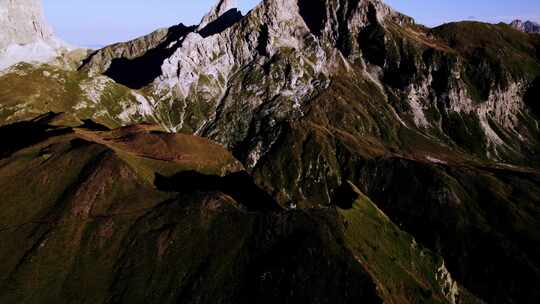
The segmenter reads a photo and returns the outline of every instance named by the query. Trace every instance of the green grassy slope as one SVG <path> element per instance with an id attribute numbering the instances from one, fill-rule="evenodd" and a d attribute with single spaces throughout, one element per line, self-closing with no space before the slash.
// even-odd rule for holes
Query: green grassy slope
<path id="1" fill-rule="evenodd" d="M 0 302 L 11 303 L 349 303 L 451 303 L 444 284 L 448 278 L 441 273 L 442 259 L 416 244 L 360 193 L 352 209 L 323 208 L 285 211 L 262 204 L 271 204 L 249 179 L 238 177 L 244 168 L 225 150 L 206 140 L 190 136 L 165 134 L 151 125 L 139 125 L 108 131 L 96 124 L 84 123 L 69 115 L 46 114 L 31 121 L 0 127 L 0 133 L 10 143 L 0 149 L 0 243 Z M 346 204 L 357 198 L 344 196 Z"/>
<path id="2" fill-rule="evenodd" d="M 3 125 L 32 118 L 48 112 L 64 112 L 71 113 L 82 119 L 92 119 L 110 127 L 116 127 L 141 121 L 143 120 L 141 114 L 136 112 L 138 103 L 131 90 L 104 77 L 90 77 L 85 72 L 81 72 L 74 69 L 66 69 L 52 65 L 44 64 L 38 66 L 25 63 L 21 63 L 0 74 L 0 125 Z"/>
<path id="3" fill-rule="evenodd" d="M 538 291 L 534 286 L 540 280 L 539 255 L 540 241 L 539 226 L 540 194 L 539 190 L 540 175 L 538 171 L 523 168 L 503 166 L 486 166 L 477 164 L 429 163 L 397 157 L 390 157 L 369 161 L 364 167 L 356 182 L 383 211 L 406 231 L 414 235 L 417 241 L 445 258 L 449 270 L 455 279 L 488 303 L 507 303 L 515 300 L 521 303 L 533 303 L 539 296 Z"/>
<path id="4" fill-rule="evenodd" d="M 373 276 L 379 291 L 384 297 L 388 303 L 444 303 L 449 301 L 453 303 L 477 303 L 477 299 L 453 280 L 441 257 L 416 242 L 412 236 L 404 232 L 387 217 L 373 202 L 352 184 L 348 183 L 347 188 L 352 195 L 357 197 L 350 209 L 340 209 L 339 213 L 345 220 L 345 240 L 355 257 Z"/>

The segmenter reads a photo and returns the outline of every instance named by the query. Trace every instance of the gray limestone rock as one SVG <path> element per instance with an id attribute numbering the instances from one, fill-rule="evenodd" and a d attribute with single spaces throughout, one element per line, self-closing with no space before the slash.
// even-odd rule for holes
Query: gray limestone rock
<path id="1" fill-rule="evenodd" d="M 69 51 L 72 48 L 56 37 L 46 20 L 44 14 L 41 0 L 0 0 L 0 70 L 4 69 L 19 62 L 48 62 Z"/>
<path id="2" fill-rule="evenodd" d="M 540 24 L 530 21 L 515 20 L 510 23 L 510 27 L 511 26 L 521 31 L 528 33 L 540 33 Z"/>
<path id="3" fill-rule="evenodd" d="M 0 0 L 0 29 L 0 50 L 13 44 L 18 44 L 22 45 L 32 43 L 38 40 L 45 40 L 52 39 L 54 35 L 52 30 L 45 20 L 42 4 L 40 0 Z"/>

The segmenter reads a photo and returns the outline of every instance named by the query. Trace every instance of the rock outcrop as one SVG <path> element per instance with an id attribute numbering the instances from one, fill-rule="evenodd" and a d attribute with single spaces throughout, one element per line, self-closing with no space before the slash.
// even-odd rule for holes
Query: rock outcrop
<path id="1" fill-rule="evenodd" d="M 38 40 L 45 40 L 52 39 L 54 35 L 52 30 L 45 20 L 41 1 L 33 0 L 0 0 L 0 26 L 2 30 L 0 33 L 0 50 L 14 44 L 18 44 L 23 45 L 32 43 Z"/>
<path id="2" fill-rule="evenodd" d="M 0 70 L 22 61 L 29 62 L 44 62 L 52 60 L 68 50 L 69 46 L 56 37 L 51 28 L 46 21 L 42 7 L 41 0 L 0 0 Z"/>
<path id="3" fill-rule="evenodd" d="M 535 33 L 540 34 L 540 24 L 530 21 L 515 20 L 510 23 L 510 27 L 511 26 L 521 31 L 528 33 Z"/>
<path id="4" fill-rule="evenodd" d="M 237 0 L 220 0 L 210 11 L 208 14 L 203 17 L 200 23 L 197 28 L 198 31 L 202 30 L 206 27 L 212 23 L 216 21 L 225 14 L 232 10 L 237 11 Z"/>

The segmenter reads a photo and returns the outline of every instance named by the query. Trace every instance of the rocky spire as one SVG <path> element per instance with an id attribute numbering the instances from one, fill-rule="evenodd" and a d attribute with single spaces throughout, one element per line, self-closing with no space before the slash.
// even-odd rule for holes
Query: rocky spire
<path id="1" fill-rule="evenodd" d="M 46 21 L 44 16 L 42 4 L 40 0 L 0 0 L 0 49 L 4 48 L 10 45 L 16 44 L 21 45 L 29 44 L 39 40 L 46 40 L 53 37 L 53 31 Z"/>
<path id="2" fill-rule="evenodd" d="M 208 14 L 204 16 L 199 25 L 197 29 L 198 30 L 200 30 L 204 28 L 209 24 L 215 21 L 224 14 L 229 11 L 233 9 L 237 8 L 237 1 L 235 0 L 218 0 L 218 1 Z"/>

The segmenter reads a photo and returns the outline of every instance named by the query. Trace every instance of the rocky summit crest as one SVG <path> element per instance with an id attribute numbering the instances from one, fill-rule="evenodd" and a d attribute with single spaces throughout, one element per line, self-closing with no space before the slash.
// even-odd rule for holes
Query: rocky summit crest
<path id="1" fill-rule="evenodd" d="M 197 29 L 202 30 L 211 23 L 216 21 L 218 19 L 223 15 L 232 10 L 237 10 L 237 0 L 219 0 L 212 8 L 208 14 L 203 17 Z"/>
<path id="2" fill-rule="evenodd" d="M 518 19 L 511 22 L 510 25 L 511 26 L 521 31 L 528 33 L 540 33 L 540 24 L 535 22 L 529 21 L 523 21 Z"/>

